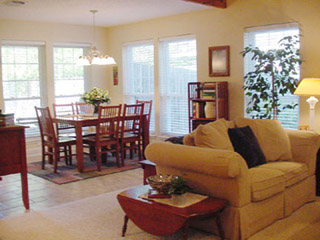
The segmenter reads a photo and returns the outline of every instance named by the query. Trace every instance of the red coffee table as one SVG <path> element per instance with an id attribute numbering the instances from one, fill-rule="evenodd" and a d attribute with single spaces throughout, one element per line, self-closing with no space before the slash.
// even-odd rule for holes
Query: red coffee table
<path id="1" fill-rule="evenodd" d="M 179 231 L 182 227 L 183 229 L 182 239 L 187 239 L 187 233 L 191 220 L 203 218 L 215 217 L 221 239 L 224 239 L 224 234 L 220 220 L 220 214 L 227 205 L 227 201 L 222 199 L 213 198 L 209 197 L 197 203 L 183 208 L 171 206 L 166 204 L 140 198 L 142 194 L 147 193 L 150 188 L 149 184 L 143 186 L 138 186 L 125 191 L 118 194 L 117 198 L 121 206 L 125 213 L 125 217 L 122 235 L 124 237 L 127 229 L 127 223 L 129 219 L 135 223 L 141 229 L 151 234 L 161 236 L 167 236 Z"/>

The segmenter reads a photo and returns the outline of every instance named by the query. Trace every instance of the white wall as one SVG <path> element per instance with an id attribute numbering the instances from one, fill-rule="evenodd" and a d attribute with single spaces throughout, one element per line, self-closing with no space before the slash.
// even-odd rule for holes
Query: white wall
<path id="1" fill-rule="evenodd" d="M 197 39 L 198 63 L 198 81 L 229 81 L 229 100 L 230 118 L 233 119 L 237 116 L 243 116 L 243 59 L 240 53 L 243 49 L 243 35 L 245 27 L 292 22 L 299 22 L 301 33 L 301 50 L 303 61 L 301 72 L 301 79 L 305 77 L 320 77 L 320 49 L 319 45 L 320 33 L 319 25 L 320 21 L 320 0 L 228 0 L 228 9 L 211 8 L 211 9 L 132 24 L 109 28 L 97 28 L 96 35 L 96 45 L 98 49 L 113 56 L 118 63 L 119 71 L 119 85 L 115 86 L 112 83 L 112 66 L 97 66 L 91 67 L 92 86 L 101 87 L 110 91 L 113 103 L 122 102 L 122 49 L 122 45 L 128 42 L 152 39 L 155 44 L 156 70 L 158 64 L 157 46 L 158 38 L 188 34 L 195 34 Z M 75 42 L 88 43 L 93 41 L 92 26 L 84 26 L 30 22 L 6 20 L 0 20 L 0 40 L 33 40 L 46 42 L 47 82 L 49 104 L 53 103 L 53 80 L 52 57 L 52 47 L 55 42 Z M 230 45 L 230 58 L 231 72 L 230 77 L 209 77 L 208 62 L 208 46 Z M 309 107 L 304 98 L 300 100 L 300 124 L 309 124 Z M 320 102 L 316 107 L 316 119 L 320 119 Z M 0 84 L 0 109 L 3 104 Z M 320 121 L 316 121 L 316 130 L 320 130 Z M 155 69 L 155 81 L 158 82 L 158 73 Z M 160 114 L 158 108 L 156 114 Z"/>
<path id="2" fill-rule="evenodd" d="M 214 8 L 207 10 L 179 15 L 127 25 L 115 27 L 108 29 L 108 45 L 110 52 L 119 63 L 119 86 L 113 86 L 109 80 L 109 88 L 113 102 L 122 102 L 122 69 L 121 65 L 122 57 L 121 52 L 123 43 L 152 39 L 155 45 L 155 67 L 157 70 L 158 60 L 157 51 L 158 47 L 157 43 L 159 38 L 187 34 L 195 34 L 197 39 L 198 63 L 198 81 L 229 81 L 229 98 L 230 120 L 238 116 L 243 116 L 244 103 L 243 88 L 243 59 L 240 52 L 243 50 L 243 36 L 245 27 L 249 27 L 256 26 L 289 22 L 299 22 L 302 36 L 301 39 L 301 51 L 304 62 L 301 71 L 301 78 L 308 77 L 320 77 L 320 69 L 318 65 L 320 61 L 320 49 L 319 44 L 320 30 L 319 26 L 320 20 L 320 15 L 318 12 L 320 8 L 320 0 L 228 0 L 228 9 L 222 9 Z M 223 45 L 230 45 L 230 58 L 231 72 L 230 77 L 209 77 L 208 56 L 208 47 Z M 309 107 L 305 102 L 305 98 L 301 98 L 301 109 L 300 120 L 301 124 L 309 124 Z M 320 119 L 320 104 L 318 104 L 316 111 L 316 119 Z M 316 121 L 316 129 L 320 131 L 320 121 Z M 155 73 L 156 83 L 158 82 L 158 73 L 156 69 Z M 156 114 L 160 114 L 157 108 Z"/>
<path id="3" fill-rule="evenodd" d="M 68 43 L 93 43 L 102 53 L 107 52 L 107 33 L 106 28 L 96 27 L 95 40 L 93 36 L 93 26 L 86 26 L 62 24 L 44 23 L 23 21 L 5 20 L 0 20 L 0 40 L 12 40 L 35 41 L 41 41 L 45 42 L 46 80 L 46 84 L 48 95 L 48 106 L 52 107 L 52 103 L 54 102 L 54 92 L 53 69 L 53 48 L 54 44 L 59 42 Z M 107 67 L 103 66 L 89 66 L 89 74 L 91 81 L 91 87 L 94 86 L 106 89 L 107 87 Z M 0 108 L 3 109 L 2 83 L 0 85 Z M 0 83 L 1 81 L 1 75 L 0 73 Z"/>

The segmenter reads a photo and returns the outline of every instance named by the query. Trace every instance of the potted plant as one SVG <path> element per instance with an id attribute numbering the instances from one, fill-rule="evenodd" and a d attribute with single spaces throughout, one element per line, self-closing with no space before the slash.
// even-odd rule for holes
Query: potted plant
<path id="1" fill-rule="evenodd" d="M 82 97 L 82 98 L 86 104 L 87 103 L 93 105 L 94 109 L 94 113 L 98 113 L 99 107 L 101 103 L 110 103 L 111 101 L 110 96 L 109 98 L 109 93 L 107 90 L 103 90 L 99 88 L 95 87 L 94 87 L 89 91 L 84 93 Z"/>
<path id="2" fill-rule="evenodd" d="M 185 193 L 192 190 L 191 189 L 187 184 L 187 181 L 183 178 L 179 176 L 174 176 L 170 183 L 170 185 L 168 193 L 171 194 L 172 194 L 173 203 L 179 205 L 184 204 L 185 200 Z"/>
<path id="3" fill-rule="evenodd" d="M 244 57 L 248 55 L 255 61 L 254 69 L 248 72 L 244 77 L 244 83 L 245 95 L 251 98 L 245 112 L 251 114 L 253 118 L 258 118 L 277 119 L 277 114 L 287 108 L 294 108 L 298 105 L 293 103 L 281 106 L 279 95 L 283 96 L 289 93 L 293 94 L 297 87 L 299 75 L 298 70 L 301 63 L 299 49 L 299 36 L 286 36 L 280 40 L 278 49 L 273 49 L 265 51 L 262 50 L 257 47 L 247 46 L 242 53 Z"/>

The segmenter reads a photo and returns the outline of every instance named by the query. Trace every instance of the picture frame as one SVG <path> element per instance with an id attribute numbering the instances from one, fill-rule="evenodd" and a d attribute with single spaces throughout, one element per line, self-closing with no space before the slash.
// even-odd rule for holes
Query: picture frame
<path id="1" fill-rule="evenodd" d="M 209 47 L 209 76 L 211 77 L 226 76 L 230 76 L 230 62 L 229 64 L 230 58 L 230 46 L 217 46 L 213 47 Z"/>
<path id="2" fill-rule="evenodd" d="M 113 85 L 118 85 L 119 82 L 117 81 L 119 81 L 118 76 L 118 66 L 114 66 L 113 69 Z"/>

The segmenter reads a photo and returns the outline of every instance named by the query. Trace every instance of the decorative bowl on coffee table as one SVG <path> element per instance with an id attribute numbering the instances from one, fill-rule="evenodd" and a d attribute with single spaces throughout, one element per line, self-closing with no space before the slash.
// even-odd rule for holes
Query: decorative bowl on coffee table
<path id="1" fill-rule="evenodd" d="M 170 189 L 171 180 L 172 180 L 174 176 L 172 175 L 162 175 L 161 174 L 157 175 L 151 176 L 147 178 L 147 182 L 152 188 L 152 189 L 156 190 L 159 194 L 168 195 L 169 187 Z"/>

